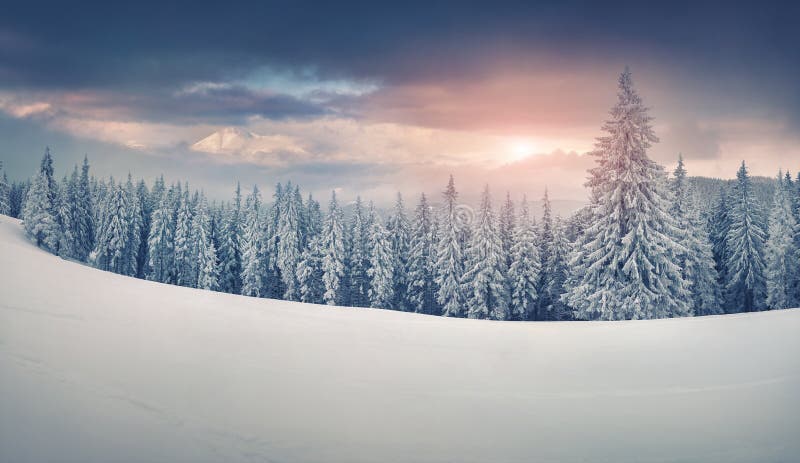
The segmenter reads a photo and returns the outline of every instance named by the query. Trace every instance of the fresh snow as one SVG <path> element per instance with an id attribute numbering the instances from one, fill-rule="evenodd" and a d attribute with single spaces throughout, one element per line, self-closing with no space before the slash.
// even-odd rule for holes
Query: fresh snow
<path id="1" fill-rule="evenodd" d="M 154 283 L 105 272 L 52 256 L 26 240 L 19 221 L 0 215 L 0 461 L 5 462 L 477 462 L 789 462 L 800 456 L 800 309 L 696 318 L 617 322 L 501 322 L 436 317 L 382 310 L 332 307 L 244 297 Z"/>

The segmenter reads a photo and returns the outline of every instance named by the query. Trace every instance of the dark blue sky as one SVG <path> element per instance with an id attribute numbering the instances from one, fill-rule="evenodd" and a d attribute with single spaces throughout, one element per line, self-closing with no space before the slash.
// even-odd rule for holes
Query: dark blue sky
<path id="1" fill-rule="evenodd" d="M 31 168 L 45 144 L 51 144 L 71 162 L 86 150 L 109 174 L 162 167 L 178 176 L 189 162 L 197 173 L 223 166 L 228 176 L 300 177 L 317 182 L 309 173 L 329 165 L 345 172 L 366 168 L 369 172 L 414 171 L 417 164 L 432 165 L 435 172 L 484 165 L 489 152 L 509 140 L 517 154 L 583 151 L 590 146 L 613 95 L 614 75 L 630 64 L 646 102 L 652 105 L 664 146 L 653 155 L 664 163 L 681 150 L 701 174 L 718 175 L 735 172 L 736 159 L 764 152 L 756 173 L 800 167 L 799 152 L 786 149 L 800 134 L 800 5 L 788 2 L 477 2 L 333 2 L 263 1 L 246 3 L 158 2 L 14 2 L 4 5 L 0 19 L 0 112 L 0 153 L 10 170 Z M 201 156 L 191 145 L 220 129 L 233 126 L 263 136 L 256 148 L 236 147 Z M 370 177 L 364 188 L 390 183 L 399 188 L 404 182 L 379 175 Z M 461 140 L 479 135 L 487 138 L 464 143 L 483 147 L 481 155 L 459 146 Z M 221 178 L 205 172 L 201 181 L 213 189 Z M 352 138 L 359 134 L 372 146 L 353 146 Z M 331 179 L 318 188 L 337 186 Z"/>

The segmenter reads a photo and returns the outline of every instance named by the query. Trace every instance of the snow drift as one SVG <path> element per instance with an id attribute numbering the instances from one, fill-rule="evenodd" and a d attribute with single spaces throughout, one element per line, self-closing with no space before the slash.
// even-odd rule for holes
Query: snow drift
<path id="1" fill-rule="evenodd" d="M 524 323 L 450 319 L 379 310 L 328 307 L 242 297 L 152 283 L 103 272 L 50 255 L 27 242 L 17 221 L 0 215 L 0 462 L 203 462 L 270 461 L 283 462 L 550 462 L 788 462 L 800 457 L 800 310 L 702 318 L 623 322 Z"/>

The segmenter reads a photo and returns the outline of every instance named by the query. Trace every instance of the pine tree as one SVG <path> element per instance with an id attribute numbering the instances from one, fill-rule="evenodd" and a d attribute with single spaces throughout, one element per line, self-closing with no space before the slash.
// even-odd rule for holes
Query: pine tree
<path id="1" fill-rule="evenodd" d="M 368 272 L 370 267 L 369 236 L 369 220 L 360 197 L 357 197 L 349 234 L 350 241 L 348 246 L 347 263 L 349 289 L 348 293 L 349 305 L 356 307 L 368 307 L 370 302 L 368 292 L 370 286 Z"/>
<path id="2" fill-rule="evenodd" d="M 501 240 L 492 208 L 488 184 L 483 191 L 480 208 L 478 212 L 476 225 L 471 236 L 471 241 L 466 254 L 465 273 L 462 281 L 463 291 L 465 297 L 468 318 L 504 320 L 508 317 L 508 294 L 505 276 L 506 272 Z"/>
<path id="3" fill-rule="evenodd" d="M 800 265 L 800 256 L 794 242 L 794 237 L 797 227 L 792 209 L 791 183 L 787 184 L 779 172 L 776 184 L 773 202 L 769 217 L 769 237 L 766 242 L 765 250 L 766 260 L 766 304 L 769 309 L 783 309 L 797 306 L 800 301 L 795 300 L 794 285 Z"/>
<path id="4" fill-rule="evenodd" d="M 73 234 L 74 228 L 73 211 L 73 203 L 75 196 L 75 183 L 71 181 L 64 175 L 59 190 L 57 208 L 59 226 L 60 228 L 58 250 L 60 256 L 67 258 L 75 258 L 75 239 Z"/>
<path id="5" fill-rule="evenodd" d="M 7 176 L 5 172 L 3 172 L 0 178 L 0 214 L 7 215 L 11 215 L 12 210 L 11 195 L 11 186 L 9 185 Z"/>
<path id="6" fill-rule="evenodd" d="M 498 231 L 502 246 L 502 254 L 506 270 L 509 269 L 513 261 L 512 256 L 512 249 L 515 240 L 516 226 L 516 217 L 515 206 L 512 200 L 509 192 L 507 192 L 505 200 L 499 214 L 499 220 Z"/>
<path id="7" fill-rule="evenodd" d="M 260 252 L 260 261 L 262 266 L 263 282 L 264 287 L 262 293 L 263 297 L 278 298 L 283 297 L 286 291 L 279 263 L 278 251 L 282 237 L 279 232 L 279 223 L 284 209 L 293 186 L 289 182 L 285 187 L 278 182 L 273 196 L 274 201 L 267 211 L 264 221 L 263 242 Z"/>
<path id="8" fill-rule="evenodd" d="M 566 237 L 565 226 L 560 217 L 556 216 L 552 226 L 552 242 L 548 259 L 544 265 L 548 272 L 545 286 L 542 290 L 547 303 L 543 308 L 543 319 L 560 321 L 571 319 L 573 314 L 569 308 L 562 300 L 561 295 L 565 293 L 566 283 L 569 276 L 569 269 L 568 264 L 570 249 L 570 243 Z"/>
<path id="9" fill-rule="evenodd" d="M 220 270 L 220 289 L 226 292 L 236 294 L 241 293 L 241 279 L 242 263 L 240 243 L 242 231 L 241 222 L 241 193 L 240 184 L 237 182 L 233 203 L 225 212 L 223 216 L 222 230 L 219 250 Z"/>
<path id="10" fill-rule="evenodd" d="M 309 242 L 307 247 L 303 251 L 296 273 L 298 283 L 299 301 L 307 303 L 314 303 L 318 304 L 323 303 L 323 295 L 325 291 L 325 287 L 323 283 L 323 275 L 322 264 L 324 255 L 321 246 L 321 238 L 318 234 Z"/>
<path id="11" fill-rule="evenodd" d="M 729 209 L 729 196 L 726 188 L 722 187 L 719 192 L 708 224 L 709 232 L 709 236 L 712 246 L 712 251 L 715 264 L 715 269 L 717 270 L 719 286 L 726 287 L 728 280 L 728 275 L 727 266 L 729 255 L 727 247 L 727 235 L 730 228 L 730 222 L 728 213 Z"/>
<path id="12" fill-rule="evenodd" d="M 443 316 L 455 317 L 464 315 L 462 308 L 464 301 L 461 285 L 461 280 L 463 273 L 463 263 L 462 259 L 464 254 L 460 237 L 462 228 L 467 228 L 468 225 L 457 219 L 457 193 L 454 186 L 453 176 L 451 175 L 446 189 L 443 194 L 444 200 L 440 214 L 440 235 L 437 247 L 436 273 L 435 282 L 437 289 L 436 297 Z"/>
<path id="13" fill-rule="evenodd" d="M 263 293 L 263 268 L 262 255 L 263 238 L 259 214 L 261 199 L 257 186 L 254 186 L 251 195 L 246 199 L 245 212 L 245 220 L 242 232 L 241 250 L 242 256 L 242 294 L 248 296 L 261 297 Z"/>
<path id="14" fill-rule="evenodd" d="M 144 224 L 143 208 L 129 172 L 125 189 L 125 193 L 129 209 L 128 214 L 128 231 L 129 235 L 127 239 L 125 253 L 125 267 L 124 274 L 130 276 L 136 276 L 140 274 L 139 263 L 139 254 L 141 245 L 142 231 Z"/>
<path id="15" fill-rule="evenodd" d="M 338 204 L 334 190 L 329 205 L 329 211 L 322 230 L 320 246 L 322 257 L 322 271 L 324 287 L 323 302 L 329 305 L 341 305 L 343 298 L 342 280 L 345 276 L 344 254 L 345 250 L 345 239 L 343 219 L 343 214 Z"/>
<path id="16" fill-rule="evenodd" d="M 304 208 L 298 187 L 287 191 L 283 200 L 283 207 L 280 208 L 277 229 L 279 240 L 277 244 L 277 264 L 283 283 L 284 289 L 283 298 L 287 300 L 299 300 L 298 284 L 296 275 L 297 267 L 300 261 L 302 250 L 302 221 L 301 212 Z"/>
<path id="17" fill-rule="evenodd" d="M 395 262 L 392 250 L 392 244 L 388 233 L 378 219 L 372 221 L 369 236 L 370 265 L 366 273 L 370 279 L 368 293 L 370 307 L 377 308 L 390 308 L 394 298 L 394 268 Z"/>
<path id="18" fill-rule="evenodd" d="M 518 227 L 514 231 L 513 244 L 510 250 L 511 262 L 508 273 L 510 285 L 510 320 L 524 320 L 532 318 L 538 297 L 537 286 L 541 269 L 541 264 L 538 250 L 536 244 L 537 239 L 528 207 L 527 199 L 523 197 Z"/>
<path id="19" fill-rule="evenodd" d="M 144 180 L 140 180 L 136 186 L 136 200 L 140 206 L 141 210 L 141 223 L 139 227 L 139 239 L 138 237 L 139 246 L 136 255 L 136 265 L 137 271 L 136 276 L 144 279 L 147 271 L 148 239 L 154 206 L 150 193 Z"/>
<path id="20" fill-rule="evenodd" d="M 93 210 L 92 195 L 90 187 L 89 168 L 88 158 L 84 157 L 80 175 L 75 183 L 75 194 L 73 200 L 73 236 L 75 241 L 74 250 L 76 258 L 83 261 L 87 260 L 89 254 L 94 247 L 95 233 L 93 219 L 94 214 Z"/>
<path id="21" fill-rule="evenodd" d="M 109 186 L 109 191 L 102 204 L 103 211 L 101 226 L 98 231 L 96 247 L 90 255 L 90 262 L 97 268 L 121 274 L 126 274 L 127 268 L 126 250 L 130 236 L 129 213 L 128 198 L 121 184 L 116 186 L 113 182 Z"/>
<path id="22" fill-rule="evenodd" d="M 53 166 L 49 148 L 46 148 L 38 173 L 34 179 L 27 193 L 23 212 L 24 228 L 27 235 L 36 245 L 57 254 L 61 231 L 58 216 L 58 200 L 56 184 L 53 178 Z"/>
<path id="23" fill-rule="evenodd" d="M 435 254 L 436 240 L 432 210 L 427 201 L 424 192 L 416 209 L 411 231 L 409 249 L 407 277 L 407 289 L 409 309 L 417 313 L 434 314 L 439 315 L 436 299 L 435 270 L 436 258 Z"/>
<path id="24" fill-rule="evenodd" d="M 545 289 L 550 285 L 555 270 L 550 268 L 549 264 L 558 262 L 555 260 L 551 260 L 552 249 L 554 242 L 552 208 L 547 188 L 546 187 L 542 200 L 542 205 L 543 211 L 542 220 L 538 228 L 537 241 L 537 247 L 539 251 L 539 257 L 543 267 L 540 273 L 537 283 L 537 292 L 539 296 L 536 305 L 535 309 L 530 315 L 530 319 L 535 320 L 542 320 L 546 319 L 549 312 L 547 309 L 557 303 L 551 299 L 551 294 Z"/>
<path id="25" fill-rule="evenodd" d="M 197 276 L 195 263 L 191 250 L 191 240 L 192 208 L 192 201 L 187 183 L 181 195 L 176 217 L 176 221 L 174 238 L 175 256 L 175 280 L 177 285 L 184 286 L 193 287 L 197 280 Z"/>
<path id="26" fill-rule="evenodd" d="M 748 312 L 763 309 L 765 301 L 765 287 L 763 250 L 765 239 L 764 219 L 754 194 L 749 176 L 744 162 L 742 162 L 733 191 L 729 213 L 730 226 L 726 238 L 726 246 L 728 250 L 727 269 L 728 274 L 727 291 L 727 303 L 729 311 L 743 311 Z"/>
<path id="27" fill-rule="evenodd" d="M 197 275 L 197 280 L 194 286 L 198 288 L 210 290 L 219 290 L 219 267 L 216 250 L 211 234 L 211 220 L 210 213 L 205 195 L 201 193 L 198 202 L 196 212 L 193 217 L 192 226 L 192 251 L 193 257 L 196 261 Z"/>
<path id="28" fill-rule="evenodd" d="M 682 269 L 683 277 L 690 286 L 693 310 L 696 315 L 710 315 L 722 313 L 719 302 L 718 277 L 715 266 L 711 243 L 707 232 L 700 219 L 699 211 L 694 201 L 686 176 L 687 172 L 684 166 L 682 155 L 679 155 L 678 165 L 673 173 L 673 178 L 670 183 L 671 199 L 670 215 L 675 219 L 678 226 L 678 238 L 682 246 L 677 254 L 678 262 Z"/>
<path id="29" fill-rule="evenodd" d="M 667 212 L 665 197 L 665 175 L 663 169 L 647 157 L 646 151 L 657 139 L 651 127 L 651 118 L 633 86 L 630 72 L 626 68 L 619 80 L 618 103 L 611 109 L 611 118 L 602 128 L 608 134 L 599 138 L 594 152 L 598 165 L 590 171 L 592 224 L 585 232 L 571 259 L 570 285 L 563 301 L 574 308 L 576 318 L 609 320 L 658 318 L 691 315 L 690 294 L 676 261 L 676 253 L 681 247 L 675 238 L 677 233 L 674 221 Z"/>
<path id="30" fill-rule="evenodd" d="M 151 221 L 148 237 L 148 252 L 146 276 L 148 280 L 166 283 L 174 283 L 174 248 L 173 207 L 168 193 L 161 189 L 158 205 L 154 210 Z"/>
<path id="31" fill-rule="evenodd" d="M 404 202 L 400 193 L 397 193 L 397 197 L 394 208 L 394 212 L 390 217 L 386 227 L 389 234 L 389 239 L 391 248 L 393 275 L 393 300 L 385 306 L 399 310 L 410 310 L 408 299 L 408 277 L 407 273 L 410 241 L 410 224 L 405 212 Z"/>

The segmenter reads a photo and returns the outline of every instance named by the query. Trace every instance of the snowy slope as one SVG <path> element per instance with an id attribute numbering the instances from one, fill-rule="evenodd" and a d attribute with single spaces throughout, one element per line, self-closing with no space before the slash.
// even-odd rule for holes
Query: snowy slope
<path id="1" fill-rule="evenodd" d="M 18 222 L 0 215 L 0 462 L 451 462 L 787 462 L 800 460 L 800 310 L 734 316 L 615 323 L 510 323 L 438 318 L 377 310 L 324 307 L 241 297 L 157 284 L 106 273 L 52 256 L 26 242 Z"/>

